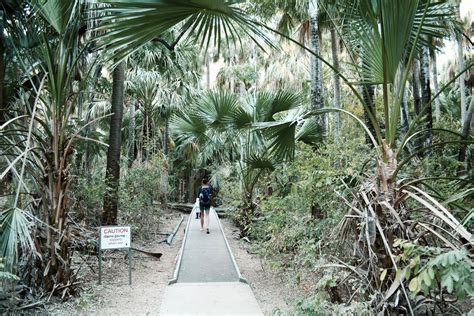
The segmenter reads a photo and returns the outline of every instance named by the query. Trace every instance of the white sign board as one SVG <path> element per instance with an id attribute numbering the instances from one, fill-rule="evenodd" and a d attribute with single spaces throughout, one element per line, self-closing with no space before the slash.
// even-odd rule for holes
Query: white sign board
<path id="1" fill-rule="evenodd" d="M 100 249 L 103 250 L 108 249 L 112 249 L 129 248 L 131 243 L 131 231 L 129 226 L 123 226 L 121 227 L 117 226 L 110 226 L 106 227 L 101 227 L 100 232 Z"/>

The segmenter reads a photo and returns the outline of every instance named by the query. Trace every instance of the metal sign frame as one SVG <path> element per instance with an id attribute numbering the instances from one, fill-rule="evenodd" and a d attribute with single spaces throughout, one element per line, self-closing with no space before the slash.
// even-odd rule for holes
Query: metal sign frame
<path id="1" fill-rule="evenodd" d="M 128 263 L 129 285 L 133 284 L 132 283 L 132 275 L 131 270 L 132 262 L 132 258 L 131 243 L 126 247 L 114 248 L 110 248 L 102 249 L 102 229 L 105 228 L 128 228 L 130 233 L 130 240 L 131 238 L 131 227 L 129 226 L 120 226 L 116 225 L 118 226 L 100 226 L 99 229 L 99 250 L 98 255 L 99 273 L 99 277 L 98 284 L 103 284 L 101 283 L 102 279 L 102 251 L 108 250 L 112 250 L 119 249 L 117 250 L 126 249 L 128 250 Z"/>

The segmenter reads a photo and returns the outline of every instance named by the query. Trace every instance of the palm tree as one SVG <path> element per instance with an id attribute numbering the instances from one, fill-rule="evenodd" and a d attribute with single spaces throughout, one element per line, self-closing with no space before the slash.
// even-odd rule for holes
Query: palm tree
<path id="1" fill-rule="evenodd" d="M 203 1 L 197 2 L 189 0 L 165 0 L 154 3 L 150 2 L 142 3 L 118 1 L 102 1 L 109 6 L 102 9 L 105 15 L 101 25 L 98 29 L 106 32 L 98 38 L 102 41 L 100 47 L 105 48 L 113 55 L 117 62 L 121 61 L 147 43 L 153 40 L 160 42 L 172 51 L 184 36 L 192 36 L 201 43 L 201 47 L 209 48 L 211 38 L 220 51 L 221 38 L 229 43 L 230 38 L 234 41 L 239 40 L 238 28 L 244 34 L 248 35 L 259 44 L 255 36 L 262 38 L 269 43 L 260 31 L 246 16 L 242 10 L 235 6 L 234 1 Z M 169 30 L 181 24 L 180 34 L 171 43 L 167 42 L 164 37 Z"/>
<path id="2" fill-rule="evenodd" d="M 427 146 L 431 145 L 432 141 L 432 133 L 431 131 L 433 126 L 431 100 L 431 95 L 429 63 L 429 47 L 423 46 L 420 53 L 420 73 L 421 93 L 422 91 L 421 100 L 421 106 L 425 111 L 426 115 L 423 126 L 427 131 L 423 136 L 422 146 Z"/>
<path id="3" fill-rule="evenodd" d="M 288 139 L 299 140 L 312 144 L 316 144 L 322 141 L 322 131 L 320 126 L 313 121 L 306 124 L 300 124 L 296 119 L 301 110 L 302 104 L 300 97 L 296 94 L 286 91 L 274 92 L 259 92 L 255 97 L 250 95 L 246 102 L 240 103 L 233 93 L 225 91 L 211 91 L 203 98 L 198 100 L 196 104 L 179 115 L 173 118 L 172 125 L 178 144 L 178 148 L 183 154 L 187 153 L 193 155 L 185 158 L 196 161 L 197 167 L 206 166 L 209 160 L 231 163 L 235 163 L 238 171 L 242 190 L 242 205 L 239 209 L 237 216 L 242 235 L 245 235 L 255 207 L 253 202 L 255 186 L 260 178 L 266 171 L 274 169 L 276 164 L 292 159 L 294 154 L 294 150 L 289 150 Z M 260 128 L 261 124 L 269 124 L 273 126 L 264 133 Z M 276 120 L 276 114 L 286 114 L 282 119 Z M 284 137 L 287 142 L 278 142 Z"/>
<path id="4" fill-rule="evenodd" d="M 466 98 L 465 77 L 460 75 L 459 79 L 460 100 L 461 100 L 460 104 L 461 110 L 461 122 L 465 122 L 467 107 L 466 109 L 467 102 Z M 465 64 L 464 61 L 464 42 L 462 32 L 458 32 L 456 40 L 457 40 L 457 56 L 458 72 L 464 71 Z M 461 0 L 456 0 L 457 6 L 457 17 L 462 24 L 460 9 L 461 5 Z"/>
<path id="5" fill-rule="evenodd" d="M 461 132 L 461 141 L 464 141 L 465 143 L 461 145 L 458 156 L 458 161 L 464 164 L 466 164 L 466 157 L 467 147 L 468 143 L 467 142 L 469 139 L 469 133 L 472 132 L 472 125 L 474 121 L 474 97 L 472 97 L 471 100 L 469 108 L 467 112 L 465 120 L 464 120 Z M 463 171 L 464 172 L 468 171 L 468 166 L 469 162 L 464 167 L 459 169 Z"/>
<path id="6" fill-rule="evenodd" d="M 407 282 L 399 278 L 401 268 L 394 255 L 395 248 L 393 238 L 412 240 L 412 236 L 406 234 L 406 223 L 411 223 L 414 216 L 418 216 L 419 209 L 410 208 L 411 202 L 430 209 L 430 214 L 421 221 L 419 235 L 429 235 L 443 243 L 445 239 L 443 229 L 431 228 L 429 223 L 434 222 L 433 213 L 442 226 L 452 230 L 456 237 L 455 249 L 462 249 L 472 236 L 467 230 L 448 210 L 416 184 L 425 183 L 425 179 L 416 179 L 406 182 L 398 178 L 402 168 L 408 164 L 414 156 L 435 146 L 447 145 L 444 141 L 423 147 L 404 158 L 403 151 L 408 141 L 426 131 L 414 132 L 434 99 L 421 105 L 417 117 L 411 121 L 407 131 L 403 134 L 398 125 L 401 105 L 405 96 L 405 88 L 416 53 L 429 44 L 426 39 L 430 35 L 436 38 L 444 38 L 449 30 L 439 26 L 446 22 L 452 21 L 455 13 L 452 7 L 444 3 L 432 3 L 424 1 L 383 0 L 371 1 L 348 1 L 343 4 L 340 18 L 350 20 L 350 26 L 345 29 L 342 37 L 351 55 L 360 57 L 362 52 L 367 56 L 362 64 L 353 63 L 355 81 L 364 84 L 379 85 L 381 90 L 383 110 L 381 114 L 384 123 L 382 129 L 378 124 L 378 113 L 373 114 L 363 97 L 344 75 L 339 75 L 363 106 L 368 114 L 374 133 L 370 133 L 369 127 L 353 114 L 341 109 L 333 109 L 347 114 L 356 119 L 369 136 L 374 146 L 376 165 L 373 176 L 366 178 L 355 192 L 356 199 L 347 205 L 351 208 L 349 216 L 342 223 L 342 236 L 349 236 L 349 232 L 356 232 L 364 240 L 359 248 L 364 258 L 369 258 L 369 266 L 363 276 L 369 276 L 369 283 L 384 291 L 381 297 L 386 297 L 375 303 L 380 311 L 397 291 L 405 297 L 407 309 L 413 314 L 412 304 L 407 292 Z M 303 113 L 298 120 L 306 120 L 315 115 L 329 111 L 329 108 Z M 416 275 L 409 288 L 416 293 L 421 289 L 421 275 Z M 287 137 L 282 141 L 288 146 L 287 151 L 293 150 L 292 138 Z M 316 53 L 310 52 L 331 68 L 334 67 Z M 364 218 L 358 227 L 352 216 Z M 270 128 L 275 128 L 279 124 L 265 124 Z M 401 71 L 401 80 L 397 80 L 397 76 Z M 383 257 L 387 259 L 382 262 L 377 260 Z M 382 279 L 379 271 L 385 271 Z M 301 44 L 287 37 L 291 41 L 298 45 Z M 367 268 L 362 265 L 353 269 Z M 424 76 L 428 74 L 425 67 Z"/>
<path id="7" fill-rule="evenodd" d="M 323 92 L 322 71 L 322 65 L 319 59 L 312 55 L 310 56 L 311 60 L 310 72 L 311 76 L 311 93 L 310 91 L 311 107 L 314 109 L 321 109 L 324 105 L 322 96 Z M 322 54 L 321 53 L 319 38 L 319 34 L 318 7 L 318 0 L 310 0 L 308 8 L 309 8 L 310 40 L 310 48 L 318 55 Z"/>
<path id="8" fill-rule="evenodd" d="M 159 43 L 154 42 L 146 45 L 129 58 L 130 70 L 127 74 L 127 91 L 136 102 L 138 111 L 135 119 L 142 122 L 141 133 L 137 134 L 139 144 L 138 149 L 143 159 L 161 150 L 167 155 L 169 142 L 168 120 L 172 113 L 178 109 L 184 102 L 193 86 L 197 85 L 199 77 L 198 70 L 200 61 L 196 49 L 190 45 L 178 45 L 172 52 Z M 162 137 L 161 142 L 153 141 L 161 131 Z"/>
<path id="9" fill-rule="evenodd" d="M 436 94 L 439 90 L 438 75 L 437 54 L 436 50 L 437 42 L 433 42 L 433 48 L 430 48 L 431 65 L 433 85 L 433 93 Z M 439 98 L 435 99 L 435 117 L 437 122 L 439 121 L 441 114 L 441 110 Z"/>
<path id="10" fill-rule="evenodd" d="M 104 205 L 102 217 L 102 225 L 117 225 L 118 197 L 118 193 L 120 177 L 120 164 L 121 142 L 121 131 L 123 111 L 124 86 L 125 74 L 125 66 L 123 61 L 115 67 L 113 74 L 112 102 L 109 139 L 109 145 L 107 153 L 106 178 L 106 190 L 104 196 Z"/>
<path id="11" fill-rule="evenodd" d="M 249 36 L 261 47 L 261 40 L 269 45 L 271 43 L 265 36 L 238 6 L 236 1 L 212 0 L 203 0 L 198 2 L 189 0 L 167 0 L 156 2 L 137 3 L 133 1 L 101 1 L 109 6 L 102 9 L 105 15 L 99 28 L 106 33 L 99 37 L 102 47 L 107 49 L 119 61 L 136 51 L 145 44 L 153 40 L 158 41 L 171 50 L 185 37 L 193 37 L 202 47 L 207 49 L 211 44 L 216 45 L 219 52 L 222 41 L 229 43 L 239 41 L 242 34 Z M 171 44 L 161 37 L 175 26 L 181 26 L 179 33 Z"/>
<path id="12" fill-rule="evenodd" d="M 0 8 L 0 124 L 4 122 L 4 113 L 5 109 L 4 104 L 4 92 L 5 70 L 5 59 L 4 53 L 5 49 L 4 38 L 4 21 L 5 17 L 4 10 L 1 6 Z"/>
<path id="13" fill-rule="evenodd" d="M 331 44 L 332 58 L 334 69 L 333 75 L 334 91 L 334 95 L 333 108 L 341 108 L 341 96 L 340 79 L 338 73 L 336 73 L 340 71 L 339 62 L 339 56 L 338 41 L 335 27 L 332 27 L 330 31 L 331 37 Z M 340 114 L 336 112 L 335 117 L 335 132 L 337 138 L 340 132 L 341 127 Z"/>
<path id="14" fill-rule="evenodd" d="M 10 28 L 14 29 L 15 36 L 19 34 L 17 27 L 23 23 L 24 5 L 24 1 L 20 0 L 4 0 L 0 5 L 0 124 L 5 121 L 6 116 L 7 118 L 8 104 L 8 100 L 11 93 L 7 93 L 7 83 L 6 81 L 7 63 L 13 61 L 11 52 L 12 50 L 11 44 L 12 38 L 12 33 L 5 33 L 4 30 Z M 23 42 L 27 43 L 26 37 L 23 33 L 22 37 L 25 41 Z"/>
<path id="15" fill-rule="evenodd" d="M 19 256 L 17 247 L 20 236 L 25 244 L 32 245 L 30 241 L 34 238 L 35 251 L 25 251 L 21 253 L 25 256 L 38 252 L 42 255 L 31 258 L 36 262 L 30 269 L 40 269 L 41 273 L 32 270 L 31 275 L 38 275 L 30 281 L 41 286 L 52 293 L 56 292 L 58 286 L 69 286 L 74 276 L 71 266 L 70 233 L 68 214 L 70 203 L 69 189 L 73 178 L 71 166 L 75 145 L 85 127 L 92 123 L 80 124 L 76 117 L 77 95 L 74 90 L 77 65 L 88 44 L 79 42 L 78 31 L 82 23 L 83 6 L 81 1 L 51 0 L 46 3 L 35 3 L 30 9 L 20 11 L 24 18 L 14 19 L 15 23 L 28 22 L 19 29 L 9 28 L 9 34 L 18 39 L 22 34 L 26 34 L 37 44 L 27 52 L 17 47 L 16 56 L 31 87 L 32 100 L 25 98 L 22 93 L 14 105 L 19 110 L 10 112 L 11 118 L 8 125 L 2 125 L 2 144 L 10 144 L 2 153 L 10 163 L 5 171 L 12 171 L 15 178 L 17 194 L 12 206 L 1 215 L 2 227 L 9 227 L 2 232 L 2 256 L 16 260 Z M 37 192 L 42 199 L 39 206 L 34 203 L 30 195 L 20 196 L 19 192 Z M 35 224 L 34 235 L 25 237 L 32 225 L 28 221 L 33 219 Z M 19 161 L 23 162 L 21 168 L 16 167 Z M 12 269 L 14 265 L 9 262 L 8 266 Z M 63 292 L 73 291 L 73 287 Z"/>

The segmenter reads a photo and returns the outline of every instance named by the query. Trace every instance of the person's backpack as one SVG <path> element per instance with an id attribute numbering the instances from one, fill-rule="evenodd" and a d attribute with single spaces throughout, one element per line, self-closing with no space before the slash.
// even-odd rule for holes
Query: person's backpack
<path id="1" fill-rule="evenodd" d="M 207 206 L 211 204 L 211 188 L 209 187 L 201 187 L 201 191 L 199 196 L 201 204 Z"/>

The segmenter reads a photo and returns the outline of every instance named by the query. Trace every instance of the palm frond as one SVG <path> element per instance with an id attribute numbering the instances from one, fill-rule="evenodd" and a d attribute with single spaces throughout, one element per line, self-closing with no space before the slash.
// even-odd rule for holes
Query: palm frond
<path id="1" fill-rule="evenodd" d="M 341 19 L 351 22 L 344 24 L 340 33 L 347 46 L 354 56 L 362 56 L 362 65 L 351 65 L 358 74 L 362 83 L 379 84 L 383 82 L 385 68 L 388 83 L 394 82 L 397 69 L 402 61 L 403 63 L 414 45 L 418 48 L 422 46 L 433 46 L 428 38 L 444 38 L 457 27 L 452 18 L 454 14 L 453 6 L 443 0 L 438 2 L 428 4 L 424 1 L 382 0 L 375 2 L 361 0 L 349 3 L 342 2 L 339 10 Z M 384 46 L 386 52 L 382 51 Z"/>
<path id="2" fill-rule="evenodd" d="M 287 91 L 278 91 L 277 93 L 271 92 L 262 92 L 258 94 L 255 102 L 255 106 L 257 114 L 257 121 L 263 122 L 274 121 L 275 114 L 293 109 L 299 107 L 302 103 L 300 95 L 293 92 Z"/>
<path id="3" fill-rule="evenodd" d="M 23 211 L 17 208 L 12 208 L 2 212 L 0 216 L 1 238 L 0 237 L 1 253 L 1 257 L 5 258 L 5 267 L 6 271 L 12 272 L 16 263 L 18 251 L 18 245 L 22 246 L 26 251 L 34 249 L 34 245 L 29 232 L 29 222 L 23 213 Z"/>
<path id="4" fill-rule="evenodd" d="M 101 2 L 110 6 L 102 9 L 105 16 L 99 30 L 105 32 L 100 38 L 102 47 L 105 47 L 115 55 L 115 59 L 119 61 L 126 57 L 148 42 L 161 36 L 173 27 L 181 25 L 181 33 L 177 39 L 182 35 L 193 36 L 196 42 L 200 43 L 201 47 L 207 49 L 211 43 L 219 49 L 222 41 L 233 42 L 240 41 L 240 33 L 248 36 L 260 46 L 260 39 L 270 45 L 270 41 L 266 37 L 248 17 L 246 13 L 236 6 L 243 1 L 231 0 L 166 0 L 144 1 L 124 1 L 105 0 Z"/>
<path id="5" fill-rule="evenodd" d="M 193 114 L 181 113 L 181 114 L 173 116 L 170 121 L 170 126 L 172 130 L 176 131 L 176 136 L 178 140 L 182 141 L 198 143 L 203 143 L 208 139 L 206 134 L 207 128 L 205 122 L 197 116 Z"/>
<path id="6" fill-rule="evenodd" d="M 214 91 L 208 92 L 204 98 L 199 101 L 195 109 L 195 115 L 201 118 L 205 124 L 214 129 L 219 130 L 227 130 L 234 122 L 235 109 L 237 108 L 237 99 L 235 95 L 227 91 L 221 90 L 219 91 Z"/>
<path id="7" fill-rule="evenodd" d="M 456 32 L 460 32 L 460 25 L 456 18 L 456 9 L 454 4 L 446 0 L 440 0 L 442 1 L 430 2 L 428 5 L 427 11 L 420 31 L 421 36 L 418 40 L 418 47 L 424 46 L 434 48 L 433 41 L 429 40 L 435 38 L 440 39 L 448 37 Z M 418 29 L 422 21 L 426 4 L 426 1 L 420 1 L 413 22 L 413 29 Z M 410 35 L 410 44 L 414 43 L 416 34 L 413 31 Z"/>
<path id="8" fill-rule="evenodd" d="M 239 106 L 235 108 L 235 112 L 233 116 L 233 124 L 238 130 L 243 129 L 250 128 L 252 123 L 254 122 L 254 111 L 253 107 L 245 105 L 241 106 Z"/>
<path id="9" fill-rule="evenodd" d="M 317 119 L 313 118 L 306 120 L 298 131 L 296 135 L 296 140 L 301 141 L 307 144 L 315 146 L 320 144 L 323 142 L 325 134 L 325 130 L 323 126 L 319 123 Z"/>
<path id="10" fill-rule="evenodd" d="M 303 109 L 292 109 L 283 120 L 271 122 L 260 122 L 253 125 L 259 130 L 262 130 L 269 143 L 268 146 L 270 153 L 274 156 L 276 160 L 281 161 L 291 160 L 294 158 L 295 150 L 296 129 L 303 116 Z"/>
<path id="11" fill-rule="evenodd" d="M 259 155 L 255 153 L 253 153 L 243 161 L 247 164 L 248 168 L 255 169 L 260 169 L 273 171 L 275 168 L 275 162 L 267 155 Z"/>
<path id="12" fill-rule="evenodd" d="M 44 19 L 55 29 L 58 34 L 63 34 L 67 29 L 71 20 L 75 17 L 74 11 L 78 5 L 79 1 L 73 0 L 50 0 L 46 1 L 36 0 L 32 2 L 39 7 L 39 12 Z"/>

